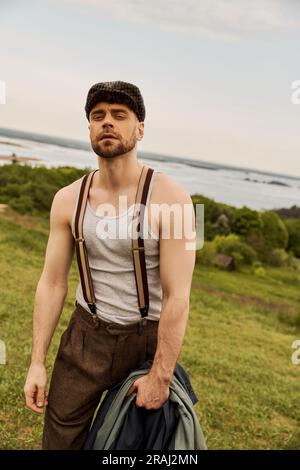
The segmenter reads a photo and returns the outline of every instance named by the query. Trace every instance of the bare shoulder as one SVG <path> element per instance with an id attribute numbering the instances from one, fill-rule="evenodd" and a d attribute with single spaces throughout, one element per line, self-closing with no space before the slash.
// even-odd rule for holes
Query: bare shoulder
<path id="1" fill-rule="evenodd" d="M 185 211 L 185 205 L 191 206 L 193 203 L 190 195 L 183 186 L 179 184 L 172 178 L 163 173 L 155 172 L 154 175 L 152 194 L 150 200 L 150 212 L 153 231 L 161 236 L 162 233 L 163 219 L 169 223 L 169 219 L 165 216 L 168 211 L 178 210 L 180 206 L 180 211 Z M 154 213 L 152 215 L 152 208 Z"/>
<path id="2" fill-rule="evenodd" d="M 67 185 L 61 188 L 55 193 L 52 203 L 51 212 L 51 217 L 59 218 L 62 223 L 66 223 L 71 227 L 72 218 L 75 207 L 76 201 L 76 197 L 80 187 L 82 179 L 82 177 Z"/>
<path id="3" fill-rule="evenodd" d="M 163 173 L 155 172 L 154 175 L 155 175 L 153 185 L 153 202 L 161 204 L 172 204 L 176 203 L 187 204 L 192 203 L 191 197 L 187 190 L 180 184 L 175 181 L 174 179 Z"/>

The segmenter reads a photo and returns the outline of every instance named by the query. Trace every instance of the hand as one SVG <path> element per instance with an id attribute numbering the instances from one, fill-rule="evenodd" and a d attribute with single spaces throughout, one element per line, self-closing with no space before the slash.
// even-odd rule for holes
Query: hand
<path id="1" fill-rule="evenodd" d="M 150 376 L 149 374 L 138 378 L 131 386 L 126 396 L 128 396 L 135 390 L 137 390 L 136 406 L 140 407 L 144 407 L 147 409 L 158 409 L 162 407 L 164 403 L 168 400 L 169 396 L 169 385 L 161 381 L 154 376 Z"/>
<path id="2" fill-rule="evenodd" d="M 26 402 L 26 406 L 30 409 L 39 413 L 44 413 L 43 407 L 48 405 L 47 396 L 48 394 L 45 389 L 47 382 L 47 374 L 45 366 L 43 363 L 31 363 L 29 368 L 24 390 Z"/>

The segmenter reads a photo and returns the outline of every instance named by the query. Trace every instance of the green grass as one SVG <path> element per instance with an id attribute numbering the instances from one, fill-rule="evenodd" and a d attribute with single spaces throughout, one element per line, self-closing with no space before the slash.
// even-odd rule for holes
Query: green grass
<path id="1" fill-rule="evenodd" d="M 300 449 L 300 405 L 300 366 L 291 364 L 292 342 L 300 338 L 300 280 L 299 273 L 289 268 L 266 268 L 267 278 L 258 278 L 249 272 L 227 272 L 204 266 L 197 266 L 194 273 L 189 321 L 179 361 L 189 374 L 194 389 L 199 400 L 195 408 L 206 438 L 209 449 Z M 0 339 L 5 340 L 7 351 L 7 364 L 0 366 L 0 449 L 40 449 L 43 423 L 43 415 L 36 414 L 25 407 L 23 389 L 28 369 L 31 347 L 32 315 L 35 289 L 43 267 L 47 238 L 47 223 L 38 219 L 31 219 L 30 223 L 14 222 L 0 216 L 0 270 L 1 276 Z M 75 256 L 70 273 L 69 291 L 61 319 L 52 341 L 47 358 L 47 368 L 50 380 L 51 369 L 60 337 L 74 308 L 74 299 L 78 278 Z"/>

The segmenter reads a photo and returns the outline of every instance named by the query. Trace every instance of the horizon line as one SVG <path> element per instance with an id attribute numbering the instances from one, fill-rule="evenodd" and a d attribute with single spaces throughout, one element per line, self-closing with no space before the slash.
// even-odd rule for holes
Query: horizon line
<path id="1" fill-rule="evenodd" d="M 265 170 L 240 166 L 231 165 L 188 157 L 165 154 L 161 154 L 156 152 L 146 151 L 139 151 L 141 157 L 143 153 L 147 159 L 148 158 L 157 161 L 162 161 L 161 157 L 165 158 L 170 161 L 182 163 L 188 165 L 198 163 L 199 168 L 213 169 L 222 168 L 229 169 L 235 171 L 250 171 L 266 175 L 286 177 L 290 179 L 300 179 L 300 175 L 297 176 L 284 173 L 272 172 Z M 82 140 L 66 137 L 62 137 L 55 135 L 38 133 L 3 127 L 0 127 L 0 136 L 2 132 L 14 133 L 19 133 L 20 137 L 26 140 L 31 140 L 43 143 L 47 143 L 45 141 L 40 139 L 44 138 L 52 140 L 54 145 L 81 150 L 91 150 L 89 141 Z M 5 135 L 4 133 L 3 137 L 14 137 L 11 135 Z M 68 141 L 71 145 L 67 145 L 64 141 Z M 152 156 L 152 158 L 147 156 L 148 155 Z"/>

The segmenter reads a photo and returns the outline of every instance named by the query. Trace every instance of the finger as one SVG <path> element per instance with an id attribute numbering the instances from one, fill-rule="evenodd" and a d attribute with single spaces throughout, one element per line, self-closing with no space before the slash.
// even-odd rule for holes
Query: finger
<path id="1" fill-rule="evenodd" d="M 42 408 L 44 405 L 45 394 L 45 390 L 44 387 L 39 387 L 36 399 L 36 403 L 37 407 Z"/>
<path id="2" fill-rule="evenodd" d="M 37 390 L 36 386 L 32 386 L 29 388 L 24 388 L 25 399 L 26 401 L 26 405 L 30 407 L 35 402 L 35 398 Z"/>
<path id="3" fill-rule="evenodd" d="M 24 389 L 26 404 L 27 407 L 32 410 L 39 413 L 43 413 L 43 409 L 39 407 L 37 407 L 36 402 L 38 390 L 38 388 L 36 385 L 32 385 L 30 386 L 25 386 Z"/>
<path id="4" fill-rule="evenodd" d="M 135 390 L 136 390 L 137 386 L 137 384 L 136 386 L 134 382 L 129 389 L 127 393 L 127 397 L 128 396 Z"/>
<path id="5" fill-rule="evenodd" d="M 35 395 L 26 394 L 26 406 L 30 409 L 34 411 L 39 413 L 43 413 L 43 408 L 40 408 L 36 406 L 35 401 L 36 400 Z"/>
<path id="6" fill-rule="evenodd" d="M 133 389 L 133 386 L 131 386 L 128 391 L 126 396 L 128 396 L 132 393 Z"/>
<path id="7" fill-rule="evenodd" d="M 144 405 L 144 404 L 141 398 L 137 395 L 135 402 L 136 406 L 140 408 L 145 406 Z"/>

